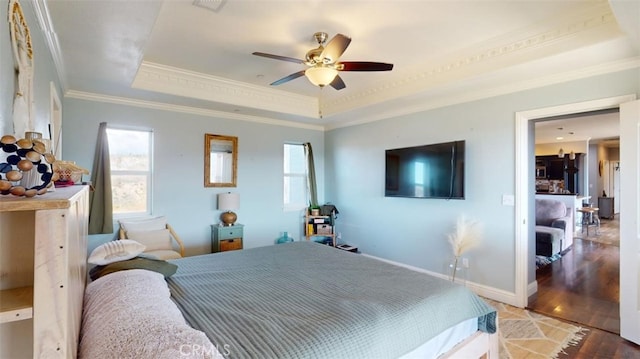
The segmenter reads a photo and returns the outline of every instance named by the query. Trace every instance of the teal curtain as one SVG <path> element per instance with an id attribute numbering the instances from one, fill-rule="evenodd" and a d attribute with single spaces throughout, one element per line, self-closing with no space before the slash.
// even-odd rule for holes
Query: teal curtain
<path id="1" fill-rule="evenodd" d="M 308 174 L 307 178 L 309 194 L 310 201 L 310 205 L 318 205 L 317 194 L 316 178 L 312 147 L 310 143 L 304 143 L 305 154 L 307 162 L 307 174 Z"/>
<path id="2" fill-rule="evenodd" d="M 111 176 L 109 150 L 108 137 L 106 132 L 108 123 L 104 122 L 99 125 L 98 134 L 95 151 L 91 179 L 94 190 L 90 193 L 89 234 L 102 234 L 113 233 L 113 216 L 111 182 Z"/>

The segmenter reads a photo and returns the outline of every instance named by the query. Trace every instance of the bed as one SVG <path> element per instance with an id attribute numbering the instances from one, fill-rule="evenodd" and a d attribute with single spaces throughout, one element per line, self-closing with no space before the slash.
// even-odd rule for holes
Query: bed
<path id="1" fill-rule="evenodd" d="M 113 357 L 128 356 L 230 358 L 434 358 L 438 357 L 497 358 L 496 311 L 465 287 L 399 266 L 316 243 L 303 241 L 243 250 L 190 257 L 169 261 L 178 268 L 174 275 L 137 269 L 110 273 L 89 284 L 85 293 L 84 314 L 79 353 L 79 357 L 94 358 L 107 351 Z"/>

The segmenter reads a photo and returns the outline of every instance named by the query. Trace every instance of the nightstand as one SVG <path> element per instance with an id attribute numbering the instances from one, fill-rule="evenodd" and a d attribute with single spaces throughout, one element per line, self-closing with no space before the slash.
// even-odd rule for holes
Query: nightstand
<path id="1" fill-rule="evenodd" d="M 220 252 L 232 250 L 238 250 L 243 248 L 242 240 L 243 236 L 243 229 L 244 225 L 240 224 L 236 224 L 232 226 L 223 226 L 219 224 L 211 225 L 212 252 Z"/>

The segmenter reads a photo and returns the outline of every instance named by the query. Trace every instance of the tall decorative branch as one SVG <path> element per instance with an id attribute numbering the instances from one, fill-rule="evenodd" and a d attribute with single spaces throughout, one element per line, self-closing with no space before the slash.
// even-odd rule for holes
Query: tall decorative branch
<path id="1" fill-rule="evenodd" d="M 452 281 L 455 281 L 455 278 L 457 270 L 458 262 L 461 256 L 469 250 L 475 247 L 479 244 L 481 236 L 481 231 L 479 222 L 473 220 L 469 220 L 464 216 L 460 216 L 457 220 L 454 232 L 447 235 L 449 244 L 450 243 L 454 257 L 454 262 L 452 270 Z"/>

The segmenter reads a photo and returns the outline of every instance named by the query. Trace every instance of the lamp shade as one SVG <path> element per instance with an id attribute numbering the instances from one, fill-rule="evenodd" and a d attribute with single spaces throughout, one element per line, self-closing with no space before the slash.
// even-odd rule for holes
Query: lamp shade
<path id="1" fill-rule="evenodd" d="M 239 198 L 239 194 L 235 193 L 219 193 L 218 196 L 218 209 L 225 211 L 221 214 L 220 218 L 224 225 L 229 226 L 233 225 L 237 219 L 237 215 L 232 211 L 239 209 L 239 204 L 240 200 Z"/>
<path id="2" fill-rule="evenodd" d="M 239 209 L 240 200 L 239 198 L 239 194 L 235 193 L 219 193 L 218 196 L 218 210 L 230 211 Z"/>
<path id="3" fill-rule="evenodd" d="M 331 83 L 335 78 L 338 73 L 336 69 L 329 67 L 325 67 L 321 66 L 319 67 L 314 67 L 308 68 L 305 72 L 306 77 L 308 78 L 310 82 L 317 86 L 323 87 Z"/>

